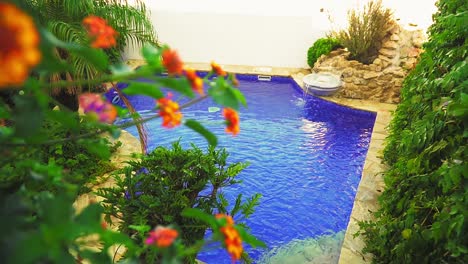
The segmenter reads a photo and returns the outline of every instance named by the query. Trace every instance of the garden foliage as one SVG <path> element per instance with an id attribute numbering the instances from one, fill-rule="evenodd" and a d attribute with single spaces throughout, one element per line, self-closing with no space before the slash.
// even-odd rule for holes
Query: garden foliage
<path id="1" fill-rule="evenodd" d="M 329 54 L 332 51 L 338 48 L 342 47 L 342 46 L 338 40 L 334 38 L 321 38 L 317 40 L 316 40 L 313 45 L 308 49 L 307 58 L 308 65 L 312 68 L 313 68 L 315 63 L 318 59 L 320 56 Z"/>
<path id="2" fill-rule="evenodd" d="M 195 208 L 209 215 L 216 213 L 231 213 L 232 217 L 241 212 L 243 218 L 249 216 L 258 202 L 260 195 L 255 196 L 241 204 L 240 197 L 235 211 L 227 212 L 225 206 L 221 205 L 223 201 L 221 189 L 240 182 L 235 177 L 249 164 L 245 163 L 235 163 L 227 164 L 228 153 L 223 149 L 218 150 L 213 147 L 209 147 L 206 153 L 194 145 L 188 149 L 183 149 L 179 142 L 174 142 L 171 148 L 159 147 L 147 155 L 142 156 L 139 160 L 129 161 L 128 166 L 116 173 L 115 177 L 116 183 L 115 187 L 101 189 L 98 193 L 105 198 L 103 202 L 107 219 L 110 224 L 114 218 L 119 224 L 119 230 L 126 234 L 139 240 L 137 233 L 131 226 L 142 226 L 175 225 L 181 232 L 181 242 L 187 246 L 194 246 L 202 239 L 209 225 L 201 221 L 183 216 L 182 212 L 188 208 Z M 143 256 L 145 259 L 144 263 L 156 263 L 153 256 Z M 194 262 L 194 255 L 189 262 Z M 221 199 L 217 198 L 221 195 Z"/>
<path id="3" fill-rule="evenodd" d="M 177 238 L 177 232 L 170 227 L 134 226 L 138 236 L 148 240 L 140 239 L 138 243 L 126 234 L 111 230 L 102 219 L 103 209 L 100 203 L 91 203 L 77 213 L 74 203 L 84 185 L 109 167 L 108 159 L 115 147 L 102 137 L 106 134 L 117 139 L 122 129 L 152 120 L 160 118 L 174 126 L 184 125 L 199 133 L 214 147 L 217 143 L 217 137 L 195 120 L 183 118 L 181 110 L 210 96 L 220 106 L 231 109 L 234 114 L 219 125 L 236 128 L 230 131 L 239 132 L 239 121 L 236 110 L 247 104 L 243 95 L 236 87 L 235 75 L 213 69 L 203 80 L 192 70 L 190 75 L 176 52 L 167 46 L 159 47 L 147 44 L 141 50 L 146 65 L 134 70 L 120 62 L 113 63 L 103 49 L 115 47 L 115 30 L 101 17 L 89 16 L 73 25 L 79 31 L 78 27 L 90 26 L 82 39 L 73 38 L 62 40 L 51 33 L 44 20 L 47 16 L 39 14 L 32 4 L 44 3 L 40 11 L 45 12 L 66 6 L 74 10 L 77 16 L 88 9 L 80 4 L 105 5 L 120 1 L 35 1 L 13 0 L 0 2 L 0 31 L 4 37 L 0 46 L 0 249 L 1 263 L 84 263 L 116 263 L 113 246 L 117 245 L 126 249 L 123 263 L 136 263 L 143 252 L 151 251 L 165 263 L 180 263 L 180 256 L 195 255 L 193 249 L 186 249 Z M 68 108 L 51 96 L 51 89 L 63 90 L 84 85 L 89 87 L 122 81 L 130 84 L 121 94 L 150 96 L 158 102 L 152 116 L 143 118 L 136 113 L 130 114 L 126 109 L 118 109 L 99 94 L 86 93 L 80 95 L 81 114 Z M 243 241 L 254 246 L 263 245 L 227 216 L 216 217 L 196 209 L 187 207 L 183 214 L 187 217 L 197 219 L 204 225 L 213 228 L 214 240 L 221 242 L 235 260 L 239 259 Z M 67 61 L 61 54 L 66 54 L 92 66 L 100 74 L 94 79 L 80 74 L 80 65 Z M 180 106 L 161 91 L 163 87 L 192 100 L 185 105 Z M 53 76 L 66 77 L 68 73 L 81 78 L 69 78 L 53 81 Z M 130 121 L 118 125 L 112 124 L 118 116 Z M 226 166 L 226 175 L 232 175 L 239 168 Z M 172 234 L 171 241 L 158 236 L 162 232 Z M 117 21 L 116 29 L 125 31 L 126 25 Z M 229 230 L 235 240 L 225 236 L 222 230 Z M 172 183 L 158 182 L 160 188 L 165 183 L 169 189 Z M 205 83 L 209 87 L 206 96 L 203 89 Z M 209 80 L 214 74 L 218 75 L 216 81 Z M 113 17 L 120 21 L 125 21 L 126 17 Z M 164 71 L 169 71 L 169 76 L 161 76 Z M 57 23 L 57 27 L 64 26 L 67 33 L 67 26 Z M 213 181 L 221 186 L 226 183 Z M 56 21 L 50 17 L 52 25 Z M 90 6 L 90 11 L 97 11 Z M 57 16 L 66 15 L 58 12 Z"/>
<path id="4" fill-rule="evenodd" d="M 381 0 L 374 1 L 371 1 L 366 5 L 362 11 L 352 10 L 348 13 L 348 28 L 345 30 L 340 30 L 331 34 L 351 53 L 349 59 L 353 59 L 361 62 L 365 64 L 370 64 L 377 56 L 383 40 L 388 33 L 393 23 L 392 12 L 388 9 L 383 7 Z"/>
<path id="5" fill-rule="evenodd" d="M 156 43 L 156 38 L 153 26 L 147 15 L 147 10 L 145 4 L 141 0 L 133 1 L 130 5 L 128 1 L 118 0 L 82 0 L 78 1 L 58 0 L 23 0 L 37 17 L 38 21 L 60 40 L 66 42 L 72 42 L 82 44 L 86 44 L 88 41 L 87 33 L 82 24 L 83 19 L 90 15 L 98 16 L 104 18 L 109 24 L 118 34 L 116 37 L 116 46 L 108 49 L 104 52 L 108 55 L 111 62 L 115 63 L 120 61 L 125 47 L 129 44 L 141 45 L 145 43 Z M 65 49 L 57 48 L 54 52 L 59 57 L 68 64 L 73 66 L 73 70 L 50 75 L 50 81 L 84 79 L 92 79 L 103 75 L 104 73 L 94 65 L 78 54 L 70 52 Z M 55 87 L 50 91 L 65 104 L 70 107 L 76 107 L 77 103 L 75 94 L 79 93 L 83 90 L 100 92 L 103 89 L 98 85 L 93 86 L 85 85 L 70 85 L 65 88 Z M 125 17 L 125 24 L 121 21 Z"/>
<path id="6" fill-rule="evenodd" d="M 434 22 L 429 31 L 430 37 L 426 44 L 419 63 L 406 79 L 402 91 L 402 101 L 395 113 L 390 126 L 390 133 L 384 153 L 384 159 L 390 167 L 384 176 L 386 188 L 379 200 L 381 208 L 375 213 L 376 221 L 361 223 L 361 232 L 367 241 L 365 250 L 374 254 L 374 263 L 468 263 L 468 167 L 467 163 L 468 159 L 468 51 L 468 2 L 461 0 L 439 0 L 438 5 L 439 11 L 433 16 Z"/>
<path id="7" fill-rule="evenodd" d="M 35 163 L 49 164 L 54 167 L 59 168 L 67 172 L 64 176 L 63 180 L 67 182 L 78 186 L 78 194 L 89 192 L 90 190 L 89 186 L 96 183 L 98 177 L 115 170 L 115 166 L 110 162 L 109 157 L 120 145 L 120 142 L 112 145 L 107 139 L 95 134 L 95 128 L 85 123 L 73 135 L 77 137 L 91 133 L 87 138 L 90 140 L 104 146 L 102 153 L 97 153 L 85 143 L 79 140 L 62 140 L 70 135 L 70 131 L 59 122 L 55 120 L 45 120 L 41 129 L 47 136 L 49 140 L 55 140 L 55 142 L 43 145 L 39 144 L 26 147 L 13 148 L 9 149 L 8 156 L 16 158 L 3 161 L 0 165 L 0 190 L 7 192 L 16 192 L 21 186 L 26 187 L 32 191 L 44 191 L 42 190 L 54 191 L 54 187 L 32 178 L 27 177 L 29 171 Z"/>

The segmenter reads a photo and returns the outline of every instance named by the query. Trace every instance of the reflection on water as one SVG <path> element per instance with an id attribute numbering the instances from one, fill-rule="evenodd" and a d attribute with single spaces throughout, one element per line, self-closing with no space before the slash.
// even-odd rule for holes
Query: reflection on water
<path id="1" fill-rule="evenodd" d="M 345 229 L 335 234 L 329 235 L 323 235 L 316 238 L 310 238 L 302 240 L 294 240 L 284 245 L 273 249 L 265 254 L 259 259 L 258 263 L 265 264 L 334 264 L 338 263 L 345 232 Z"/>

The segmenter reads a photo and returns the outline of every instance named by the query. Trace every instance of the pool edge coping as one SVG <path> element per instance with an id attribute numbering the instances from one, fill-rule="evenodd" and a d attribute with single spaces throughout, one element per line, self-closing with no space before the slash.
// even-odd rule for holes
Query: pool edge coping
<path id="1" fill-rule="evenodd" d="M 365 243 L 361 236 L 354 237 L 354 235 L 359 229 L 358 222 L 372 220 L 372 213 L 378 209 L 378 204 L 377 200 L 384 188 L 384 183 L 382 175 L 386 168 L 382 161 L 382 153 L 384 146 L 384 141 L 388 134 L 387 128 L 391 120 L 392 113 L 396 109 L 397 105 L 366 100 L 329 97 L 319 97 L 325 100 L 351 108 L 368 111 L 375 112 L 376 116 L 369 145 L 360 180 L 354 201 L 352 210 L 347 227 L 338 263 L 343 264 L 354 263 L 352 264 L 370 263 L 372 259 L 372 254 L 362 254 Z M 311 71 L 310 70 L 301 68 L 286 68 L 254 66 L 230 65 L 220 65 L 228 72 L 243 74 L 253 74 L 277 76 L 291 77 L 300 88 L 304 89 L 302 78 Z M 212 69 L 209 63 L 197 63 L 192 62 L 184 64 L 190 67 L 202 71 L 208 71 Z M 144 64 L 144 61 L 138 60 L 130 60 L 126 63 L 134 67 Z"/>

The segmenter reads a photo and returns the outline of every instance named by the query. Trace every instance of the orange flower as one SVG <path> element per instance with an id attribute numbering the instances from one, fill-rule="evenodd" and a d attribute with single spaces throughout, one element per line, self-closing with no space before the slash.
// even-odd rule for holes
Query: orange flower
<path id="1" fill-rule="evenodd" d="M 109 102 L 103 99 L 101 95 L 97 94 L 89 93 L 84 93 L 79 96 L 79 106 L 83 109 L 84 113 L 90 113 L 97 116 L 98 120 L 105 123 L 113 123 L 117 116 L 117 111 L 115 107 Z"/>
<path id="2" fill-rule="evenodd" d="M 165 127 L 170 128 L 180 125 L 182 117 L 182 113 L 180 112 L 178 103 L 171 100 L 172 95 L 170 92 L 166 98 L 157 99 L 157 103 L 159 108 L 159 115 L 162 117 L 163 121 L 162 125 Z"/>
<path id="3" fill-rule="evenodd" d="M 94 16 L 89 16 L 83 19 L 83 24 L 91 38 L 93 39 L 91 46 L 95 48 L 110 48 L 116 46 L 116 40 L 115 38 L 118 34 L 112 27 L 107 24 L 106 20 L 100 17 Z"/>
<path id="4" fill-rule="evenodd" d="M 192 89 L 201 95 L 205 94 L 204 93 L 203 88 L 203 80 L 199 77 L 197 76 L 196 71 L 190 68 L 186 68 L 185 71 L 185 75 L 190 83 L 192 87 Z"/>
<path id="5" fill-rule="evenodd" d="M 227 74 L 221 67 L 220 65 L 213 61 L 211 63 L 212 71 L 216 73 L 219 76 L 226 76 Z"/>
<path id="6" fill-rule="evenodd" d="M 225 226 L 220 228 L 221 233 L 224 235 L 224 244 L 228 252 L 231 256 L 233 261 L 238 260 L 239 260 L 243 251 L 242 241 L 237 230 L 234 227 L 234 222 L 231 216 L 223 214 L 217 214 L 215 219 L 222 219 L 222 218 L 226 219 L 226 224 Z"/>
<path id="7" fill-rule="evenodd" d="M 226 120 L 227 127 L 226 128 L 226 132 L 229 133 L 233 133 L 231 134 L 236 135 L 238 134 L 240 130 L 239 125 L 239 118 L 238 113 L 234 110 L 230 108 L 224 108 L 223 110 L 223 114 Z"/>
<path id="8" fill-rule="evenodd" d="M 149 232 L 149 237 L 145 240 L 145 244 L 149 245 L 153 245 L 154 244 L 158 247 L 167 247 L 171 245 L 178 236 L 178 232 L 176 230 L 166 227 L 161 226 L 157 226 L 155 230 Z"/>
<path id="9" fill-rule="evenodd" d="M 167 70 L 169 74 L 174 75 L 181 75 L 182 73 L 183 67 L 183 63 L 179 56 L 179 55 L 176 50 L 169 49 L 165 49 L 162 54 L 162 62 L 164 66 Z"/>
<path id="10" fill-rule="evenodd" d="M 0 45 L 0 87 L 13 86 L 20 86 L 27 78 L 31 69 L 41 61 L 41 54 L 39 50 L 39 46 L 40 38 L 32 18 L 14 5 L 9 3 L 2 2 L 0 5 L 0 34 L 1 38 Z"/>

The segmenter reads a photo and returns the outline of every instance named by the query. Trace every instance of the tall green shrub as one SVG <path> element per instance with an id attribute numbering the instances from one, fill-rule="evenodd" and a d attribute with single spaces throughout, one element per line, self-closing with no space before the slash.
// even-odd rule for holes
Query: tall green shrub
<path id="1" fill-rule="evenodd" d="M 341 30 L 332 34 L 350 53 L 350 59 L 354 59 L 366 64 L 370 64 L 377 56 L 383 40 L 388 33 L 393 23 L 392 13 L 390 9 L 383 7 L 381 0 L 371 1 L 366 5 L 362 11 L 352 10 L 348 13 L 348 19 L 349 25 L 346 30 Z"/>
<path id="2" fill-rule="evenodd" d="M 153 227 L 160 225 L 166 226 L 174 223 L 180 230 L 183 243 L 188 246 L 193 246 L 197 241 L 202 240 L 208 225 L 193 218 L 183 217 L 182 212 L 188 208 L 196 208 L 210 215 L 217 213 L 228 213 L 234 216 L 239 213 L 246 217 L 253 213 L 253 209 L 258 203 L 260 195 L 258 194 L 249 199 L 243 204 L 241 199 L 243 195 L 239 195 L 237 200 L 231 211 L 227 211 L 227 201 L 221 193 L 221 189 L 240 182 L 235 177 L 249 164 L 240 162 L 227 164 L 228 154 L 225 149 L 216 150 L 213 146 L 204 152 L 192 144 L 192 148 L 185 149 L 176 141 L 171 148 L 159 147 L 152 152 L 137 161 L 130 161 L 128 166 L 115 176 L 117 186 L 99 190 L 99 194 L 104 197 L 105 209 L 107 220 L 111 222 L 110 215 L 120 220 L 119 227 L 120 231 L 138 240 L 137 231 L 131 226 L 147 225 Z M 142 254 L 143 263 L 160 263 L 149 253 Z M 189 263 L 193 263 L 195 255 L 188 258 Z M 144 241 L 135 241 L 140 244 Z"/>
<path id="3" fill-rule="evenodd" d="M 313 45 L 308 49 L 307 58 L 308 65 L 312 68 L 313 68 L 315 63 L 318 59 L 320 56 L 329 54 L 332 51 L 342 46 L 339 41 L 333 38 L 321 38 L 317 40 L 316 40 Z"/>
<path id="4" fill-rule="evenodd" d="M 434 22 L 429 31 L 430 35 L 429 41 L 424 45 L 424 52 L 418 65 L 406 79 L 402 91 L 402 101 L 395 112 L 383 158 L 390 167 L 385 174 L 386 188 L 379 200 L 381 209 L 376 212 L 376 219 L 372 222 L 361 223 L 361 231 L 366 240 L 366 251 L 374 253 L 374 263 L 468 263 L 468 167 L 467 163 L 468 159 L 468 28 L 468 2 L 461 0 L 439 0 L 438 5 L 439 11 L 433 16 Z"/>

